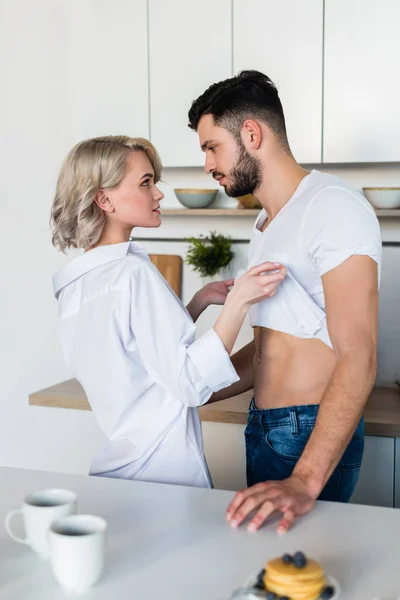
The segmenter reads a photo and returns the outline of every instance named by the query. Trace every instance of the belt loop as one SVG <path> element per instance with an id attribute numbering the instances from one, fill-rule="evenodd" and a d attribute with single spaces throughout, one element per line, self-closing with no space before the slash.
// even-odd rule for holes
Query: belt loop
<path id="1" fill-rule="evenodd" d="M 251 419 L 252 423 L 258 422 L 256 423 L 261 423 L 261 411 L 258 410 L 255 404 L 254 397 L 253 395 L 249 407 L 249 411 L 252 412 Z"/>
<path id="2" fill-rule="evenodd" d="M 294 437 L 299 435 L 299 428 L 298 424 L 297 411 L 296 407 L 293 407 L 289 408 L 289 413 L 290 423 L 291 433 Z"/>

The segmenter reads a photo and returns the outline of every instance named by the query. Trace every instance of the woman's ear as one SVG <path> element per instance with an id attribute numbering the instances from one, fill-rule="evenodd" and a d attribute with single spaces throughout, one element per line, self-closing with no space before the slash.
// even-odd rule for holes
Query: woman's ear
<path id="1" fill-rule="evenodd" d="M 114 212 L 114 208 L 112 202 L 104 190 L 105 189 L 99 189 L 97 193 L 95 198 L 95 202 L 99 208 L 100 208 L 104 211 L 109 213 Z"/>

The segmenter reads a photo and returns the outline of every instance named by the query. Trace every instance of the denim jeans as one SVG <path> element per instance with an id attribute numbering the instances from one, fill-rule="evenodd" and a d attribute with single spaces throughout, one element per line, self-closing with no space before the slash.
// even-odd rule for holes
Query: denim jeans
<path id="1" fill-rule="evenodd" d="M 282 408 L 265 410 L 257 409 L 253 399 L 250 405 L 248 417 L 248 424 L 245 431 L 247 479 L 248 486 L 261 482 L 271 480 L 282 480 L 290 476 L 305 447 L 314 427 L 318 411 L 318 405 L 291 406 Z M 343 456 L 319 497 L 320 500 L 343 502 L 349 501 L 356 485 L 360 471 L 364 447 L 364 422 L 362 418 Z"/>

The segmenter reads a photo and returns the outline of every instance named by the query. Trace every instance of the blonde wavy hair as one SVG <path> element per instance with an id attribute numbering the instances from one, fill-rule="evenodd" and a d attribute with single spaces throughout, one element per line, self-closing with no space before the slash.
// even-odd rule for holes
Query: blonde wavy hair
<path id="1" fill-rule="evenodd" d="M 103 230 L 106 218 L 104 213 L 95 202 L 96 195 L 100 188 L 114 188 L 119 185 L 126 173 L 127 167 L 127 159 L 131 152 L 138 151 L 144 152 L 152 165 L 156 183 L 160 180 L 162 167 L 160 159 L 154 146 L 146 138 L 133 138 L 123 135 L 99 137 L 86 140 L 79 143 L 70 151 L 64 162 L 59 175 L 51 211 L 50 225 L 52 232 L 52 242 L 55 247 L 63 252 L 68 248 L 86 248 L 97 243 Z"/>

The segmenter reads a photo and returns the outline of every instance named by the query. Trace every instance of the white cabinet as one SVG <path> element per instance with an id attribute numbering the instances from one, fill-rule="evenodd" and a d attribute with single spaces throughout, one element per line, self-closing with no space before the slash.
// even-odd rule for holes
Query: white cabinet
<path id="1" fill-rule="evenodd" d="M 244 435 L 245 426 L 237 424 L 206 422 L 202 422 L 202 430 L 203 434 L 204 450 L 207 462 L 213 482 L 214 488 L 235 491 L 247 487 L 246 476 L 245 442 Z"/>
<path id="2" fill-rule="evenodd" d="M 233 63 L 234 73 L 246 69 L 256 69 L 268 75 L 277 86 L 285 114 L 289 141 L 293 152 L 297 160 L 302 163 L 321 163 L 322 93 L 323 20 L 323 2 L 319 0 L 256 0 L 233 0 Z"/>
<path id="3" fill-rule="evenodd" d="M 149 66 L 150 88 L 150 127 L 151 139 L 159 151 L 164 166 L 173 167 L 204 166 L 204 156 L 200 149 L 197 134 L 188 128 L 188 112 L 192 102 L 213 83 L 231 76 L 232 72 L 231 28 L 231 0 L 149 0 L 149 43 L 150 61 Z"/>
<path id="4" fill-rule="evenodd" d="M 396 444 L 395 449 L 395 486 L 394 505 L 396 508 L 400 508 L 400 438 L 396 438 L 395 443 Z"/>
<path id="5" fill-rule="evenodd" d="M 396 443 L 398 449 L 396 479 L 396 506 L 400 508 L 400 441 L 393 438 L 384 437 L 366 436 L 365 441 L 365 449 L 360 477 L 351 500 L 352 503 L 378 506 L 393 507 L 395 478 L 394 474 L 395 462 L 395 454 L 394 449 Z M 205 454 L 212 477 L 215 488 L 236 491 L 246 486 L 245 449 L 244 432 L 245 426 L 233 424 L 208 422 L 202 423 Z"/>
<path id="6" fill-rule="evenodd" d="M 147 30 L 147 8 L 146 0 L 73 0 L 69 3 L 70 11 L 70 79 L 71 125 L 74 141 L 93 136 L 119 134 L 149 137 Z"/>
<path id="7" fill-rule="evenodd" d="M 400 45 L 399 40 L 400 0 L 325 0 L 325 51 L 324 74 L 324 141 L 323 162 L 369 162 L 400 161 L 400 112 L 399 108 L 400 90 Z"/>
<path id="8" fill-rule="evenodd" d="M 394 438 L 384 437 L 366 436 L 365 441 L 365 447 L 362 465 L 359 480 L 351 500 L 352 503 L 379 506 L 393 507 L 394 491 L 395 447 L 396 440 Z"/>

